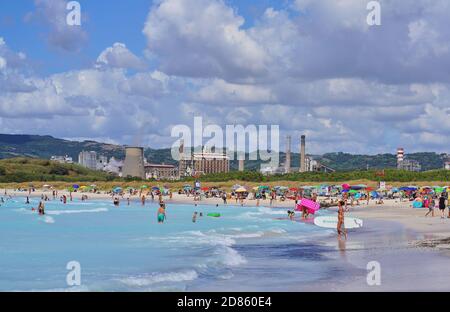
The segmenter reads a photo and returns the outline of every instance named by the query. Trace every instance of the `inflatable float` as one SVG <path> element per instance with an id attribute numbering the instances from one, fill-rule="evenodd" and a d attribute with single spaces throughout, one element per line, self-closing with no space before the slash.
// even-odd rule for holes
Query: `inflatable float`
<path id="1" fill-rule="evenodd" d="M 297 204 L 296 210 L 300 211 L 302 210 L 302 206 L 305 207 L 306 207 L 308 213 L 313 214 L 315 214 L 316 211 L 320 209 L 320 204 L 315 202 L 312 200 L 304 198 L 302 198 L 299 204 Z"/>
<path id="2" fill-rule="evenodd" d="M 219 217 L 222 215 L 219 213 L 208 213 L 207 216 L 212 217 Z"/>

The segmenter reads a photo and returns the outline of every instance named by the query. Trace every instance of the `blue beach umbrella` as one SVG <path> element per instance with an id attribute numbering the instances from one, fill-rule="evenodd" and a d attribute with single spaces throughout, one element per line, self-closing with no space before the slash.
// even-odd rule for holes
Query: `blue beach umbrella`
<path id="1" fill-rule="evenodd" d="M 113 190 L 114 193 L 120 193 L 122 190 L 122 188 L 120 187 L 115 187 Z"/>

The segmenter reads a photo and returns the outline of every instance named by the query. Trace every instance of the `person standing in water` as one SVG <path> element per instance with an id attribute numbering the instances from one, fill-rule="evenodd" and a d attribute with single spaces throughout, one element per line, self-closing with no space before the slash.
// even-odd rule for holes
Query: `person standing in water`
<path id="1" fill-rule="evenodd" d="M 341 199 L 338 204 L 338 214 L 337 231 L 339 240 L 344 234 L 344 238 L 347 239 L 347 232 L 345 228 L 345 221 L 344 223 L 345 217 L 344 213 L 345 211 L 345 207 L 344 209 L 345 201 L 344 203 Z"/>
<path id="2" fill-rule="evenodd" d="M 142 205 L 144 206 L 145 205 L 145 201 L 146 201 L 145 195 L 142 195 L 141 200 Z"/>
<path id="3" fill-rule="evenodd" d="M 160 206 L 158 210 L 157 217 L 158 223 L 162 223 L 164 222 L 166 218 L 165 205 L 164 203 L 160 203 Z"/>
<path id="4" fill-rule="evenodd" d="M 45 215 L 45 207 L 43 202 L 41 200 L 38 207 L 38 211 L 39 215 Z"/>
<path id="5" fill-rule="evenodd" d="M 195 223 L 197 218 L 197 212 L 195 211 L 192 218 L 192 222 Z"/>

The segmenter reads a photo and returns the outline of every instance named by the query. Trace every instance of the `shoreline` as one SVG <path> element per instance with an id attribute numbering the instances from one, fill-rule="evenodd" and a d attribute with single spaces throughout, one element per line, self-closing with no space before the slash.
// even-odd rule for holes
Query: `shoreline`
<path id="1" fill-rule="evenodd" d="M 400 201 L 396 199 L 385 199 L 383 205 L 375 204 L 373 200 L 368 206 L 365 201 L 361 201 L 360 205 L 352 207 L 348 205 L 349 211 L 345 214 L 363 219 L 395 222 L 400 224 L 406 229 L 411 230 L 422 236 L 424 240 L 414 241 L 409 241 L 409 243 L 416 244 L 420 247 L 431 248 L 438 248 L 442 245 L 446 245 L 450 250 L 450 218 L 441 219 L 439 209 L 435 208 L 435 217 L 426 217 L 424 216 L 428 209 L 413 209 L 410 201 Z M 163 195 L 163 199 L 166 204 L 180 204 L 215 205 L 224 206 L 223 199 L 214 197 L 212 198 L 204 198 L 199 201 L 194 201 L 192 197 L 188 197 L 183 194 L 173 193 L 172 198 Z M 269 199 L 259 201 L 259 207 L 256 200 L 248 199 L 244 201 L 244 207 L 254 207 L 284 209 L 294 209 L 295 204 L 293 200 L 275 201 L 271 207 Z M 52 190 L 37 190 L 31 193 L 10 189 L 6 189 L 8 195 L 34 198 L 46 195 L 52 199 Z M 96 194 L 92 193 L 72 192 L 72 196 L 74 200 L 81 200 L 82 195 L 88 195 L 88 201 L 93 200 L 112 200 L 112 195 L 104 193 Z M 121 202 L 126 201 L 128 196 L 132 202 L 141 200 L 139 195 L 124 196 L 121 198 Z M 227 200 L 227 205 L 232 206 L 242 206 L 234 199 Z M 58 198 L 64 194 L 69 198 L 69 191 L 65 190 L 58 190 Z M 322 208 L 331 211 L 336 211 L 336 207 Z M 4 196 L 5 190 L 0 188 L 0 196 Z M 323 201 L 324 197 L 319 197 L 319 200 Z M 148 196 L 146 202 L 150 202 Z M 155 197 L 155 202 L 157 201 L 157 197 Z M 448 213 L 446 209 L 446 217 Z"/>
<path id="2" fill-rule="evenodd" d="M 385 205 L 379 205 L 362 203 L 357 207 L 351 207 L 346 215 L 364 219 L 365 225 L 362 229 L 349 231 L 348 239 L 342 242 L 331 232 L 322 239 L 310 241 L 303 245 L 302 240 L 284 245 L 275 244 L 272 248 L 282 248 L 279 252 L 288 254 L 305 247 L 307 249 L 316 246 L 323 251 L 322 258 L 325 270 L 318 273 L 326 275 L 326 279 L 318 279 L 304 285 L 296 285 L 294 280 L 288 279 L 291 283 L 286 285 L 285 291 L 309 291 L 313 290 L 324 291 L 393 291 L 442 289 L 431 283 L 435 278 L 440 279 L 433 270 L 438 267 L 443 274 L 450 273 L 446 265 L 449 256 L 450 238 L 448 227 L 450 219 L 428 218 L 422 217 L 428 209 L 412 209 L 409 201 L 385 200 Z M 176 211 L 176 205 L 213 205 L 218 204 L 222 209 L 224 206 L 221 198 L 211 198 L 193 202 L 193 197 L 173 193 L 173 198 L 164 197 L 164 201 Z M 371 261 L 381 262 L 383 269 L 383 283 L 381 287 L 371 287 L 366 284 L 366 265 Z M 88 203 L 98 200 L 112 201 L 111 195 L 75 192 L 72 204 L 82 204 L 80 196 L 88 194 Z M 294 201 L 290 200 L 283 202 L 277 201 L 271 208 L 268 200 L 261 200 L 260 208 L 292 209 Z M 421 269 L 419 284 L 407 284 L 408 278 L 418 265 L 427 261 L 432 264 Z M 215 286 L 220 292 L 236 286 L 236 279 L 219 281 Z M 7 190 L 7 193 L 22 201 L 29 193 Z M 44 194 L 51 197 L 51 191 L 44 192 L 37 190 L 29 195 L 34 201 Z M 255 264 L 254 270 L 262 270 L 272 265 L 265 262 Z M 243 208 L 257 208 L 255 200 L 246 200 Z M 251 258 L 255 248 L 247 255 L 244 248 L 246 241 L 238 250 L 243 256 Z M 245 265 L 234 268 L 238 277 L 240 272 L 246 272 L 249 266 Z M 232 210 L 240 209 L 240 203 L 236 205 L 234 200 L 229 200 L 228 204 Z M 242 291 L 247 291 L 257 284 L 249 284 L 242 282 Z M 135 206 L 139 201 L 139 195 L 129 197 Z M 68 194 L 68 191 L 59 191 L 58 196 L 53 202 L 59 202 L 59 196 Z M 450 283 L 443 281 L 442 287 L 450 290 Z M 156 205 L 158 201 L 157 196 L 154 201 L 147 200 L 147 204 Z M 120 204 L 126 211 L 126 195 Z M 282 258 L 273 258 L 280 264 L 284 263 Z M 296 265 L 295 259 L 291 258 L 289 265 Z M 336 208 L 327 208 L 329 212 L 336 213 Z M 0 196 L 4 196 L 4 190 L 0 189 Z M 194 291 L 203 290 L 196 285 Z M 398 262 L 403 265 L 398 267 Z M 339 270 L 339 274 L 334 270 Z"/>

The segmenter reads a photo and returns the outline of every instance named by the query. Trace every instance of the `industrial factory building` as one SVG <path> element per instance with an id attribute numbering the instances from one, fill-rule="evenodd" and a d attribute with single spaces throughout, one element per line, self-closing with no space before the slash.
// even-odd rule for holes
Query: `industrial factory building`
<path id="1" fill-rule="evenodd" d="M 224 153 L 217 153 L 205 150 L 200 153 L 185 153 L 184 148 L 184 144 L 182 141 L 179 149 L 181 154 L 180 155 L 179 168 L 178 172 L 180 177 L 186 176 L 190 176 L 202 174 L 219 173 L 226 173 L 230 171 L 230 161 L 228 156 Z M 243 167 L 243 160 L 242 165 Z"/>
<path id="2" fill-rule="evenodd" d="M 278 167 L 274 168 L 266 166 L 262 166 L 260 172 L 267 175 L 276 174 L 284 174 L 294 172 L 324 172 L 328 173 L 336 171 L 329 167 L 322 164 L 311 156 L 306 155 L 306 136 L 301 134 L 300 141 L 300 159 L 298 167 L 291 167 L 292 160 L 291 145 L 291 137 L 289 134 L 286 138 L 286 156 L 284 164 Z"/>
<path id="3" fill-rule="evenodd" d="M 176 166 L 172 165 L 164 164 L 165 163 L 161 164 L 145 164 L 145 171 L 146 179 L 152 179 L 161 180 L 159 179 L 168 180 L 172 180 L 177 178 L 178 176 L 178 169 Z"/>

